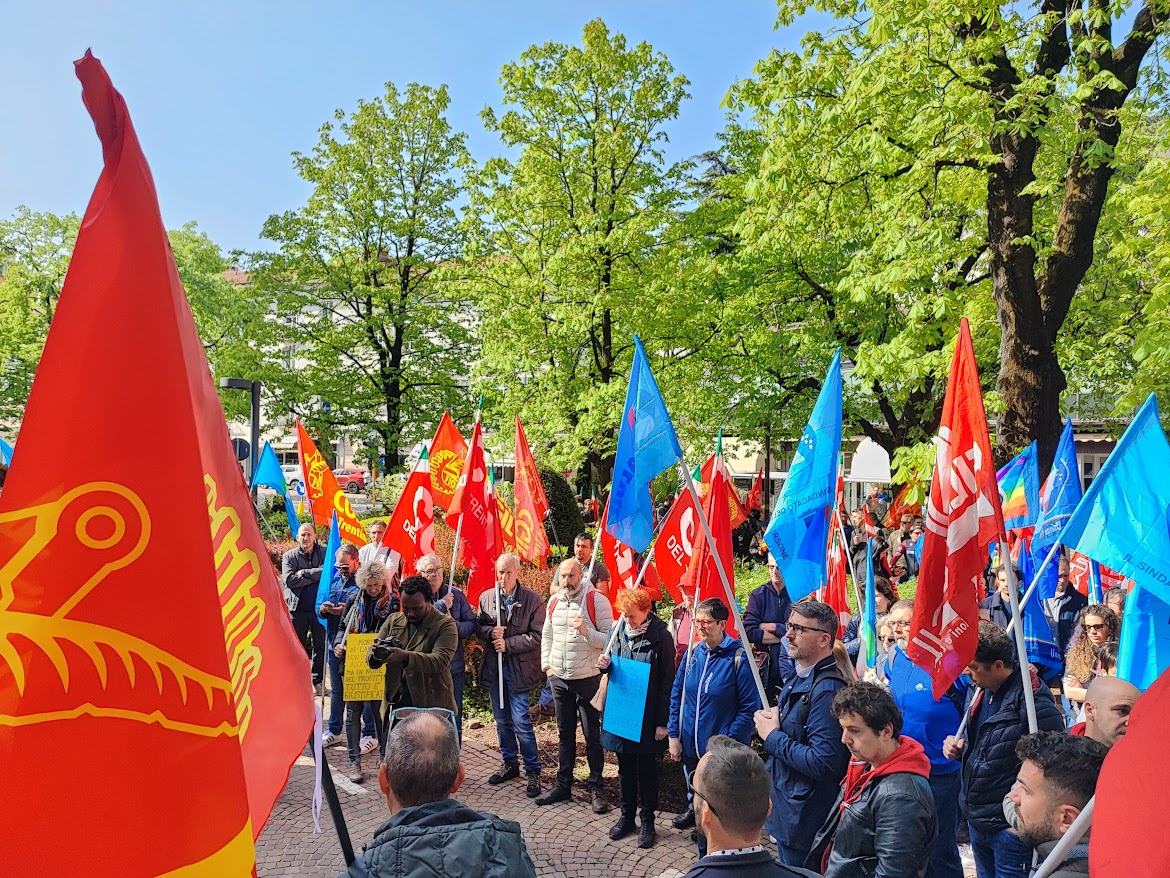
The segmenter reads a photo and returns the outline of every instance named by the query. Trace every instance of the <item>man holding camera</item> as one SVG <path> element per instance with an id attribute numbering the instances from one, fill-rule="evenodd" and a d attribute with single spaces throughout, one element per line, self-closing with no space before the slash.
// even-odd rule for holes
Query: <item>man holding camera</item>
<path id="1" fill-rule="evenodd" d="M 414 575 L 402 580 L 399 599 L 401 612 L 392 613 L 378 631 L 378 637 L 367 653 L 367 664 L 372 668 L 386 667 L 383 711 L 409 706 L 447 708 L 454 715 L 456 710 L 450 666 L 451 660 L 458 643 L 458 631 L 453 618 L 433 608 L 433 594 L 429 581 L 422 576 Z"/>

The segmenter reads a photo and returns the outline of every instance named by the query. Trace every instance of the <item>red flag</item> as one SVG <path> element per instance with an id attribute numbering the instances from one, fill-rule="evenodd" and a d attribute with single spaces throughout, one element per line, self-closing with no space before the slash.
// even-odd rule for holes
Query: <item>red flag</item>
<path id="1" fill-rule="evenodd" d="M 516 553 L 524 560 L 536 565 L 543 570 L 550 550 L 548 536 L 544 531 L 544 521 L 549 515 L 548 497 L 544 494 L 544 486 L 540 482 L 540 473 L 536 468 L 536 461 L 532 459 L 532 451 L 528 446 L 528 437 L 524 435 L 524 427 L 516 416 Z"/>
<path id="2" fill-rule="evenodd" d="M 608 501 L 599 528 L 601 545 L 602 561 L 613 576 L 609 597 L 612 604 L 616 596 L 616 590 L 633 588 L 637 580 L 639 569 L 636 556 L 632 549 L 610 534 L 604 526 L 608 512 Z M 662 584 L 652 563 L 647 566 L 640 588 L 645 588 L 653 600 L 662 599 Z M 681 600 L 681 590 L 677 599 Z"/>
<path id="3" fill-rule="evenodd" d="M 864 527 L 867 538 L 873 539 L 877 539 L 880 535 L 878 528 L 871 516 L 869 509 L 868 503 L 864 503 L 862 507 L 864 522 Z"/>
<path id="4" fill-rule="evenodd" d="M 516 540 L 516 516 L 503 497 L 496 493 L 493 486 L 491 497 L 494 506 L 494 510 L 499 526 L 499 540 L 498 544 L 503 552 L 508 552 L 516 554 L 524 560 L 523 556 L 518 551 Z"/>
<path id="5" fill-rule="evenodd" d="M 901 516 L 905 514 L 920 515 L 922 507 L 920 503 L 909 503 L 907 498 L 913 486 L 907 484 L 902 487 L 891 504 L 885 520 L 886 526 L 892 528 L 900 527 Z"/>
<path id="6" fill-rule="evenodd" d="M 333 512 L 337 511 L 339 532 L 342 539 L 360 547 L 368 542 L 365 532 L 350 503 L 348 496 L 342 489 L 324 457 L 310 437 L 300 421 L 296 423 L 301 464 L 305 479 L 304 486 L 313 514 L 314 522 L 319 526 L 327 526 L 331 524 Z"/>
<path id="7" fill-rule="evenodd" d="M 416 562 L 426 555 L 434 552 L 434 507 L 431 490 L 431 480 L 428 453 L 424 447 L 389 520 L 381 543 L 398 552 L 402 556 L 403 576 L 414 575 Z"/>
<path id="8" fill-rule="evenodd" d="M 654 548 L 655 562 L 662 581 L 676 603 L 682 603 L 682 583 L 686 579 L 700 527 L 695 507 L 689 491 L 684 490 L 674 502 L 659 532 Z"/>
<path id="9" fill-rule="evenodd" d="M 934 698 L 940 698 L 974 657 L 978 636 L 978 585 L 988 557 L 988 547 L 1003 531 L 1003 520 L 980 385 L 968 325 L 963 318 L 951 365 L 936 448 L 936 461 L 925 517 L 926 529 L 907 655 L 932 676 Z"/>
<path id="10" fill-rule="evenodd" d="M 1087 597 L 1090 592 L 1091 569 L 1092 561 L 1088 556 L 1072 551 L 1070 555 L 1070 569 L 1069 580 L 1076 590 Z"/>
<path id="11" fill-rule="evenodd" d="M 477 418 L 467 454 L 448 515 L 448 523 L 459 530 L 461 551 L 460 558 L 469 571 L 467 594 L 469 602 L 476 605 L 482 592 L 493 587 L 495 582 L 494 565 L 502 551 L 499 518 L 495 511 L 495 500 L 488 476 L 482 434 L 482 423 Z"/>
<path id="12" fill-rule="evenodd" d="M 762 510 L 763 483 L 764 475 L 762 468 L 748 493 L 744 507 L 749 514 L 752 510 Z"/>
<path id="13" fill-rule="evenodd" d="M 728 598 L 714 558 L 714 551 L 718 551 L 723 567 L 734 592 L 733 550 L 731 533 L 732 529 L 727 488 L 728 484 L 722 455 L 716 455 L 712 474 L 711 489 L 704 501 L 704 508 L 714 540 L 714 550 L 699 524 L 699 532 L 686 580 L 683 586 L 688 593 L 694 593 L 696 581 L 698 585 L 698 600 L 718 598 L 727 604 Z M 748 642 L 743 631 L 734 634 L 744 645 Z"/>
<path id="14" fill-rule="evenodd" d="M 828 552 L 828 572 L 827 583 L 823 593 L 822 600 L 836 611 L 839 619 L 838 640 L 842 637 L 843 633 L 851 618 L 851 612 L 848 601 L 847 578 L 848 562 L 838 516 L 835 511 L 831 519 Z"/>
<path id="15" fill-rule="evenodd" d="M 7 791 L 0 805 L 0 862 L 23 875 L 61 874 L 64 863 L 82 863 L 89 875 L 249 875 L 256 868 L 253 844 L 311 730 L 313 716 L 308 661 L 294 634 L 228 437 L 222 407 L 173 261 L 150 173 L 125 104 L 90 53 L 76 65 L 85 101 L 102 142 L 105 164 L 83 221 L 22 424 L 22 467 L 11 471 L 0 502 L 0 757 Z M 167 448 L 165 475 L 141 465 L 135 448 Z M 62 832 L 61 797 L 86 816 Z M 76 454 L 78 423 L 87 425 L 85 455 Z M 83 741 L 83 758 L 45 759 L 47 753 L 75 752 Z"/>
<path id="16" fill-rule="evenodd" d="M 1165 730 L 1170 722 L 1170 673 L 1164 672 L 1133 706 L 1126 732 L 1109 751 L 1097 781 L 1090 850 L 1090 873 L 1096 878 L 1133 878 L 1165 875 L 1170 856 L 1170 835 L 1165 832 L 1164 813 L 1156 803 L 1165 799 L 1165 791 L 1170 784 L 1170 766 L 1160 755 L 1165 749 Z"/>
<path id="17" fill-rule="evenodd" d="M 726 469 L 724 466 L 724 481 L 727 495 L 731 530 L 737 528 L 747 520 L 747 514 L 740 500 L 733 483 L 726 475 Z M 701 469 L 701 483 L 699 487 L 699 496 L 704 502 L 713 480 L 713 473 L 716 455 L 711 455 L 705 462 Z"/>
<path id="18" fill-rule="evenodd" d="M 457 488 L 468 448 L 467 444 L 448 413 L 444 412 L 432 442 L 429 456 L 431 474 L 433 505 L 449 512 Z"/>

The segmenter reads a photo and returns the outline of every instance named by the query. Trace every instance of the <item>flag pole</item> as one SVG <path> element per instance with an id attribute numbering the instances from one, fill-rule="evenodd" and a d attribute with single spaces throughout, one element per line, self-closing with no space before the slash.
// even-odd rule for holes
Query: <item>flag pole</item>
<path id="1" fill-rule="evenodd" d="M 970 710 L 964 710 L 961 723 L 954 736 L 960 738 L 965 738 L 965 734 L 972 711 Z M 977 698 L 981 690 L 978 686 L 972 688 L 971 704 Z"/>
<path id="2" fill-rule="evenodd" d="M 857 600 L 859 614 L 861 613 L 864 605 L 864 600 L 858 583 L 859 581 L 855 563 L 854 563 L 850 546 L 843 546 L 846 557 L 853 580 L 855 596 Z M 845 539 L 845 531 L 840 506 L 837 506 L 836 513 L 839 529 L 843 542 Z"/>
<path id="3" fill-rule="evenodd" d="M 1065 860 L 1069 852 L 1084 836 L 1091 826 L 1095 803 L 1095 796 L 1092 796 L 1057 843 L 1031 878 L 1046 878 L 1054 872 Z"/>
<path id="4" fill-rule="evenodd" d="M 653 556 L 656 543 L 656 537 L 666 519 L 664 515 L 656 525 L 652 535 L 653 542 L 646 553 L 642 561 L 637 578 L 631 588 L 636 589 L 641 585 L 647 568 Z M 603 655 L 610 655 L 613 645 L 620 630 L 620 626 L 615 623 Z M 624 626 L 625 617 L 623 612 L 620 621 Z M 599 528 L 598 540 L 599 545 L 601 537 L 601 531 Z"/>
<path id="5" fill-rule="evenodd" d="M 728 575 L 723 565 L 722 559 L 715 544 L 712 532 L 690 472 L 683 458 L 680 454 L 676 461 L 682 472 L 686 486 L 694 504 L 725 592 L 729 603 L 729 608 L 737 626 L 737 633 L 744 628 L 742 619 Z M 748 662 L 761 702 L 761 707 L 766 708 L 768 701 L 758 667 L 753 657 L 749 656 Z M 696 573 L 696 599 L 699 578 Z M 692 607 L 692 620 L 694 611 Z"/>
<path id="6" fill-rule="evenodd" d="M 1005 531 L 1001 531 L 1002 547 L 1001 562 L 1008 580 L 1008 589 L 1017 654 L 1019 663 L 1029 729 L 1029 733 L 1035 733 L 1038 729 L 1038 725 L 1034 695 L 1030 681 L 1026 676 L 1029 665 L 1021 618 L 1021 601 L 1017 593 L 1018 585 L 1015 573 L 1015 563 L 1011 557 L 1010 548 Z M 1021 546 L 1021 552 L 1025 549 Z"/>
<path id="7" fill-rule="evenodd" d="M 1019 600 L 1020 613 L 1014 614 L 1008 626 L 1008 630 L 1014 635 L 1016 629 L 1022 630 L 1022 609 L 1026 606 L 1039 584 L 1041 575 L 1062 546 L 1059 542 L 1053 544 L 1041 564 L 1034 573 L 1032 580 L 1027 589 Z"/>
<path id="8" fill-rule="evenodd" d="M 449 591 L 453 588 L 454 578 L 463 519 L 463 514 L 460 514 L 459 521 L 456 528 L 453 552 L 448 585 Z M 481 419 L 483 399 L 481 395 L 477 408 L 475 422 L 478 423 Z M 465 472 L 461 477 L 468 477 Z"/>

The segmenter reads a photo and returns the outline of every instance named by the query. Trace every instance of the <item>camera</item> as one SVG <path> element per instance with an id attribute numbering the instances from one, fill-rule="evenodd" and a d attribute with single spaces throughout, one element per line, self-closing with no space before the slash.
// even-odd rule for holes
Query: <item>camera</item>
<path id="1" fill-rule="evenodd" d="M 376 640 L 371 644 L 369 653 L 370 657 L 381 663 L 385 662 L 388 656 L 390 649 L 394 648 L 401 649 L 405 648 L 401 641 L 393 635 L 385 638 Z"/>

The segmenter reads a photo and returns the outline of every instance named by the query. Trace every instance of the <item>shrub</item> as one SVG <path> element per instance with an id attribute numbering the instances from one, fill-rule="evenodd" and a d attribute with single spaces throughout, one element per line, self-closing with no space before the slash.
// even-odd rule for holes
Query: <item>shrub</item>
<path id="1" fill-rule="evenodd" d="M 540 478 L 550 505 L 550 520 L 544 523 L 550 544 L 558 543 L 562 546 L 571 546 L 574 537 L 585 530 L 583 518 L 577 504 L 575 494 L 567 481 L 556 471 L 543 467 L 539 467 Z M 561 554 L 554 551 L 554 560 L 564 560 L 568 553 Z"/>

